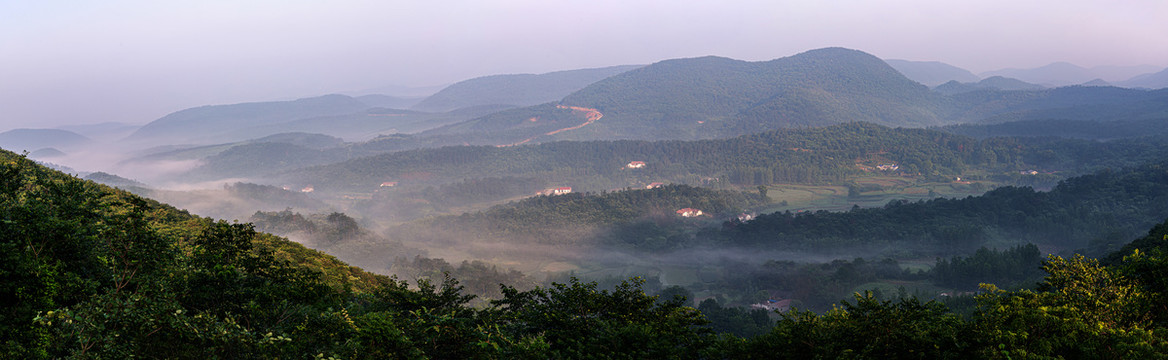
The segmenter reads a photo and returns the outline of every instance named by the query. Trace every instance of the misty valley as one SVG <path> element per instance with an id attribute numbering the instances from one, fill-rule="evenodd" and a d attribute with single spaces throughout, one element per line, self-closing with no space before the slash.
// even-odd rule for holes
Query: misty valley
<path id="1" fill-rule="evenodd" d="M 855 49 L 825 48 L 767 61 L 751 62 L 713 56 L 531 75 L 493 75 L 455 83 L 424 97 L 389 94 L 327 95 L 293 100 L 204 106 L 180 110 L 141 126 L 115 123 L 52 129 L 16 129 L 0 134 L 0 347 L 12 355 L 33 358 L 78 357 L 285 358 L 679 358 L 1126 358 L 1168 354 L 1168 276 L 1168 86 L 1161 72 L 1114 83 L 1050 86 L 999 76 L 981 78 L 950 65 L 882 59 Z"/>

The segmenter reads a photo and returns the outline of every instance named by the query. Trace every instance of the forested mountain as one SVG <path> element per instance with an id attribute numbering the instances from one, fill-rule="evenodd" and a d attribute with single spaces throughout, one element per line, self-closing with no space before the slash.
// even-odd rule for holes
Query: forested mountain
<path id="1" fill-rule="evenodd" d="M 383 182 L 396 181 L 406 187 L 493 177 L 539 178 L 550 186 L 569 186 L 585 191 L 644 186 L 653 182 L 705 184 L 767 185 L 777 183 L 823 184 L 842 181 L 848 176 L 873 172 L 878 164 L 897 163 L 899 169 L 890 173 L 946 179 L 976 168 L 987 176 L 1034 169 L 1080 174 L 1108 166 L 1140 164 L 1165 154 L 1165 142 L 1152 138 L 1135 141 L 1101 143 L 1086 141 L 1047 139 L 1041 140 L 997 139 L 977 140 L 933 130 L 890 128 L 864 123 L 850 123 L 821 128 L 780 130 L 722 140 L 680 141 L 621 141 L 559 142 L 513 147 L 468 146 L 404 151 L 350 160 L 346 162 L 292 171 L 273 178 L 291 184 L 313 184 L 317 191 L 370 193 Z M 625 166 L 631 161 L 643 161 L 647 165 L 641 169 L 629 169 Z"/>
<path id="2" fill-rule="evenodd" d="M 726 243 L 771 248 L 828 251 L 842 251 L 854 247 L 868 250 L 899 251 L 968 251 L 981 246 L 1022 241 L 1034 243 L 1053 249 L 1080 249 L 1097 257 L 1118 250 L 1122 244 L 1168 216 L 1168 163 L 1161 162 L 1135 168 L 1102 172 L 1066 179 L 1049 192 L 1036 192 L 1032 189 L 1008 187 L 993 190 L 982 196 L 963 199 L 938 199 L 914 203 L 894 202 L 882 208 L 858 209 L 848 212 L 784 213 L 764 214 L 749 222 L 735 225 L 722 232 Z"/>
<path id="3" fill-rule="evenodd" d="M 688 139 L 723 138 L 782 128 L 822 126 L 851 121 L 864 121 L 890 126 L 924 127 L 961 123 L 997 122 L 1030 119 L 1070 119 L 1104 121 L 1162 116 L 1167 109 L 1161 92 L 1098 86 L 1076 86 L 1043 90 L 1041 86 L 995 75 L 975 83 L 945 82 L 932 91 L 907 78 L 880 59 L 859 51 L 831 47 L 764 62 L 749 62 L 717 57 L 667 60 L 601 80 L 567 96 L 558 102 L 508 110 L 423 132 L 415 140 L 419 146 L 466 144 L 505 145 L 562 140 L 630 139 Z"/>
<path id="4" fill-rule="evenodd" d="M 498 205 L 484 211 L 456 216 L 444 216 L 427 219 L 396 228 L 391 232 L 395 237 L 436 244 L 453 242 L 480 245 L 486 242 L 505 242 L 511 244 L 533 243 L 563 246 L 625 245 L 647 251 L 660 250 L 677 247 L 682 244 L 670 243 L 668 236 L 685 234 L 680 228 L 687 227 L 675 211 L 688 208 L 703 210 L 703 218 L 724 219 L 734 217 L 761 201 L 758 194 L 746 194 L 734 191 L 718 191 L 681 185 L 669 185 L 655 188 L 590 194 L 574 192 L 570 194 L 532 197 L 508 204 Z"/>
<path id="5" fill-rule="evenodd" d="M 549 182 L 591 191 L 638 186 L 669 180 L 680 183 L 697 183 L 714 180 L 751 185 L 777 183 L 823 183 L 842 180 L 846 175 L 864 172 L 862 164 L 871 167 L 881 162 L 898 162 L 903 173 L 944 174 L 960 173 L 966 166 L 990 164 L 1008 166 L 1020 165 L 1017 147 L 978 142 L 973 139 L 930 130 L 891 128 L 866 123 L 849 123 L 822 128 L 779 130 L 729 139 L 693 141 L 625 141 L 557 142 L 515 147 L 472 146 L 412 150 L 356 159 L 341 163 L 293 171 L 280 176 L 283 181 L 316 185 L 317 191 L 369 191 L 385 181 L 401 181 L 401 186 L 420 182 L 426 184 L 472 178 L 511 176 L 537 176 Z M 644 161 L 645 169 L 629 169 L 625 166 L 631 161 Z"/>
<path id="6" fill-rule="evenodd" d="M 952 81 L 956 81 L 962 83 L 972 83 L 981 80 L 980 78 L 969 71 L 946 63 L 934 61 L 915 61 L 891 59 L 886 59 L 885 62 L 892 67 L 908 78 L 912 80 L 930 87 L 934 87 Z"/>
<path id="7" fill-rule="evenodd" d="M 770 61 L 751 62 L 715 57 L 667 60 L 643 67 L 626 66 L 558 72 L 538 75 L 500 75 L 468 80 L 451 86 L 416 105 L 415 109 L 446 112 L 421 112 L 384 107 L 403 104 L 404 100 L 379 96 L 352 97 L 333 95 L 289 101 L 207 106 L 176 112 L 143 126 L 127 139 L 147 144 L 190 143 L 200 145 L 246 140 L 287 132 L 319 133 L 362 142 L 382 135 L 416 134 L 380 142 L 383 148 L 396 150 L 453 145 L 508 145 L 567 140 L 686 140 L 730 137 L 784 128 L 811 127 L 858 121 L 894 126 L 919 127 L 1032 119 L 1112 120 L 1122 118 L 1157 116 L 1164 112 L 1162 93 L 1134 90 L 1123 94 L 1107 86 L 1079 86 L 1077 90 L 1052 89 L 1031 94 L 1038 86 L 996 76 L 974 83 L 949 82 L 937 86 L 935 92 L 914 82 L 880 59 L 860 51 L 828 47 Z M 932 68 L 937 64 L 901 62 L 900 67 Z"/>
<path id="8" fill-rule="evenodd" d="M 463 81 L 453 84 L 426 98 L 412 107 L 416 110 L 431 112 L 443 112 L 472 106 L 493 105 L 528 106 L 557 101 L 571 93 L 602 79 L 640 67 L 642 65 L 625 65 L 591 69 L 570 70 L 539 74 L 492 75 Z"/>
<path id="9" fill-rule="evenodd" d="M 1065 119 L 1098 121 L 1137 120 L 1163 118 L 1168 112 L 1168 89 L 1150 91 L 1112 87 L 1082 86 L 1071 86 L 1037 91 L 979 91 L 956 94 L 951 97 L 960 117 L 967 119 L 966 123 L 993 123 L 1026 120 Z"/>
<path id="10" fill-rule="evenodd" d="M 829 47 L 767 62 L 749 62 L 717 57 L 667 60 L 604 79 L 565 97 L 559 105 L 596 110 L 603 118 L 574 130 L 551 134 L 543 128 L 533 125 L 553 119 L 564 128 L 585 123 L 585 112 L 576 112 L 577 120 L 571 125 L 559 118 L 572 114 L 564 108 L 545 105 L 477 119 L 468 124 L 429 131 L 422 135 L 451 135 L 470 129 L 492 129 L 499 134 L 494 138 L 495 144 L 507 144 L 532 139 L 540 142 L 555 139 L 693 139 L 731 136 L 782 128 L 826 125 L 851 121 L 865 121 L 894 126 L 923 126 L 943 123 L 943 114 L 938 113 L 941 99 L 925 87 L 906 78 L 878 58 L 859 51 Z"/>

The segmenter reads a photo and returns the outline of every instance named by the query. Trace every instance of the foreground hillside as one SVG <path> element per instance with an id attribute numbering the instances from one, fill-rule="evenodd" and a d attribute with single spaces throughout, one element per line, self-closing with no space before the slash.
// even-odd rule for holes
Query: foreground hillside
<path id="1" fill-rule="evenodd" d="M 646 295 L 634 280 L 609 291 L 577 280 L 524 292 L 503 288 L 504 297 L 483 309 L 469 308 L 455 281 L 447 279 L 437 286 L 424 282 L 418 290 L 405 289 L 404 284 L 347 267 L 324 256 L 252 230 L 250 226 L 193 217 L 167 206 L 49 170 L 6 151 L 0 157 L 0 241 L 5 259 L 0 264 L 0 327 L 2 352 L 13 358 L 564 358 L 790 358 L 859 356 L 869 358 L 939 358 L 1150 357 L 1167 352 L 1164 281 L 1166 222 L 1135 243 L 1148 246 L 1105 267 L 1084 258 L 1050 258 L 1043 269 L 1049 274 L 1038 290 L 1004 291 L 988 286 L 970 317 L 948 313 L 944 305 L 906 297 L 892 302 L 865 295 L 821 315 L 797 311 L 785 313 L 761 335 L 745 338 L 732 335 L 716 336 L 696 309 Z"/>

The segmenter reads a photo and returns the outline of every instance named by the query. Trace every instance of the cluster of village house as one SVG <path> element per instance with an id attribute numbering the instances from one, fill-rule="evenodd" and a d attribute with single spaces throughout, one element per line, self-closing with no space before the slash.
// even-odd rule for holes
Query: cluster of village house
<path id="1" fill-rule="evenodd" d="M 791 299 L 776 300 L 777 299 L 769 299 L 761 303 L 752 304 L 750 308 L 761 309 L 768 311 L 774 311 L 785 312 L 789 310 L 791 305 L 792 301 Z"/>
<path id="2" fill-rule="evenodd" d="M 561 187 L 550 188 L 536 193 L 535 195 L 562 195 L 571 193 L 573 188 L 565 186 Z M 678 216 L 690 218 L 704 215 L 703 211 L 699 209 L 689 208 L 683 208 L 675 211 Z M 629 169 L 639 169 L 647 167 L 645 161 L 630 161 L 625 167 Z M 380 184 L 378 188 L 385 188 L 396 187 L 399 183 L 396 181 L 387 181 Z M 653 182 L 644 187 L 647 189 L 652 189 L 664 186 L 664 182 Z M 743 214 L 738 216 L 739 221 L 745 221 L 753 219 L 753 215 Z M 298 190 L 303 193 L 310 193 L 314 191 L 312 184 Z M 287 191 L 293 191 L 293 187 L 286 185 L 282 188 Z"/>

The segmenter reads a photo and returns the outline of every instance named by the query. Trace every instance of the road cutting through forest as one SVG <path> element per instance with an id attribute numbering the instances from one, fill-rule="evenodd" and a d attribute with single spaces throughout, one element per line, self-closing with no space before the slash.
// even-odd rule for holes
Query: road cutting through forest
<path id="1" fill-rule="evenodd" d="M 573 106 L 557 105 L 557 109 L 567 109 L 576 112 L 583 112 L 586 121 L 582 124 L 566 128 L 559 129 L 525 139 L 519 142 L 503 145 L 497 145 L 497 147 L 506 147 L 520 145 L 531 141 L 540 136 L 550 136 L 561 132 L 579 129 L 596 121 L 603 117 L 603 114 L 596 109 Z"/>

